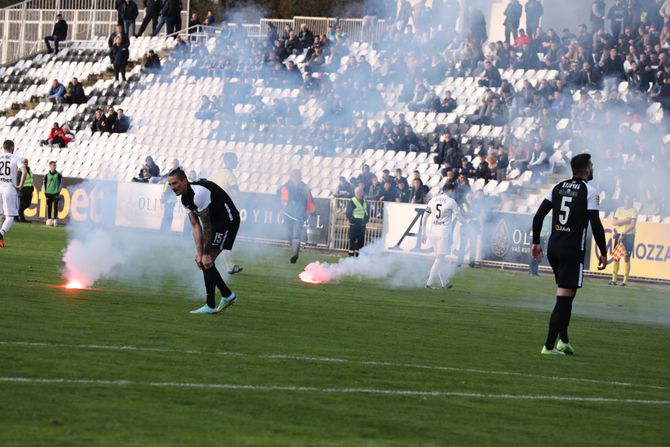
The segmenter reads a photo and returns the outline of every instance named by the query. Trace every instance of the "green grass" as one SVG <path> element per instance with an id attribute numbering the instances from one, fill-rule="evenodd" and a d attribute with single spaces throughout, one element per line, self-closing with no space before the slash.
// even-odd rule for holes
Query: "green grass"
<path id="1" fill-rule="evenodd" d="M 189 316 L 188 312 L 200 304 L 183 298 L 190 290 L 176 280 L 144 285 L 103 282 L 96 290 L 72 292 L 59 288 L 62 251 L 66 243 L 64 230 L 16 224 L 8 236 L 8 247 L 0 250 L 0 377 L 112 381 L 127 380 L 129 384 L 0 382 L 0 446 L 247 446 L 270 445 L 305 446 L 532 445 L 667 445 L 670 438 L 670 295 L 666 287 L 637 285 L 628 289 L 607 287 L 604 280 L 589 279 L 577 298 L 571 326 L 571 339 L 579 354 L 573 357 L 547 358 L 539 355 L 554 294 L 552 277 L 530 278 L 526 274 L 483 269 L 463 270 L 454 279 L 456 287 L 449 291 L 393 290 L 378 283 L 348 279 L 336 285 L 310 286 L 297 282 L 296 275 L 308 261 L 330 257 L 305 253 L 295 267 L 286 262 L 287 254 L 275 248 L 267 259 L 245 257 L 244 244 L 239 246 L 235 256 L 246 269 L 230 281 L 241 299 L 224 316 Z M 474 394 L 478 396 L 427 396 L 347 392 L 340 389 L 408 390 Z M 262 389 L 150 386 L 162 382 L 205 384 L 251 385 Z M 502 398 L 503 395 L 604 398 L 612 401 L 564 401 Z M 631 403 L 623 400 L 666 401 L 662 404 Z M 145 350 L 101 349 L 128 345 Z M 272 387 L 310 387 L 305 390 L 268 389 Z M 186 258 L 183 269 L 190 272 L 192 261 Z"/>

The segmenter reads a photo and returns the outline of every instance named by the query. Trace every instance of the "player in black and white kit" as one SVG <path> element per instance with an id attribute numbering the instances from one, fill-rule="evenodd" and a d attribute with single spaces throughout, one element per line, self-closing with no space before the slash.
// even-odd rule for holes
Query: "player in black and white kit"
<path id="1" fill-rule="evenodd" d="M 450 243 L 453 227 L 453 222 L 460 217 L 459 207 L 456 201 L 452 197 L 455 187 L 452 183 L 445 183 L 441 193 L 430 200 L 425 210 L 423 225 L 424 231 L 422 242 L 424 243 L 429 239 L 433 248 L 435 257 L 427 282 L 426 288 L 431 289 L 437 276 L 443 289 L 452 287 L 448 280 L 444 281 L 442 273 L 443 266 L 446 256 L 450 254 Z"/>
<path id="2" fill-rule="evenodd" d="M 27 174 L 27 168 L 23 164 L 22 159 L 18 155 L 14 154 L 14 142 L 6 139 L 3 143 L 3 151 L 0 155 L 0 210 L 4 216 L 4 220 L 0 229 L 0 247 L 5 247 L 4 237 L 11 227 L 15 219 L 19 214 L 19 197 L 18 193 L 23 187 Z"/>
<path id="3" fill-rule="evenodd" d="M 226 192 L 213 182 L 203 179 L 190 183 L 185 173 L 180 167 L 168 173 L 168 184 L 175 194 L 181 197 L 181 203 L 189 212 L 189 218 L 195 243 L 196 250 L 195 263 L 203 272 L 208 303 L 190 313 L 214 314 L 222 311 L 236 302 L 237 297 L 228 287 L 221 276 L 214 263 L 218 255 L 224 250 L 231 250 L 240 225 L 240 215 L 232 200 Z M 215 297 L 216 287 L 221 292 L 222 298 L 218 308 L 215 303 Z"/>
<path id="4" fill-rule="evenodd" d="M 600 253 L 598 269 L 603 270 L 607 265 L 605 233 L 599 215 L 599 209 L 596 189 L 586 182 L 593 179 L 593 167 L 590 154 L 576 155 L 571 161 L 572 179 L 561 181 L 552 188 L 543 201 L 533 219 L 533 235 L 532 256 L 539 261 L 544 256 L 540 244 L 540 235 L 543 221 L 547 214 L 552 211 L 552 231 L 548 243 L 547 258 L 554 272 L 557 285 L 556 303 L 550 318 L 547 340 L 541 351 L 542 354 L 557 355 L 574 354 L 574 350 L 569 342 L 568 331 L 573 301 L 578 288 L 582 288 L 587 232 L 590 221 L 593 235 Z"/>

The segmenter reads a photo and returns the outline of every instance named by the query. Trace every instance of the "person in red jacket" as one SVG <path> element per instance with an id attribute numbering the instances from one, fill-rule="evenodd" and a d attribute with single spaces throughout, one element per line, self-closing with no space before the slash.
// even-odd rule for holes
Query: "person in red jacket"
<path id="1" fill-rule="evenodd" d="M 41 140 L 40 144 L 43 146 L 47 145 L 54 144 L 53 141 L 54 137 L 60 132 L 60 127 L 59 123 L 55 122 L 50 130 L 48 137 L 44 140 Z"/>
<path id="2" fill-rule="evenodd" d="M 309 216 L 315 212 L 315 204 L 309 187 L 302 181 L 301 172 L 297 169 L 293 169 L 290 174 L 290 180 L 281 187 L 280 192 L 282 209 L 282 213 L 288 230 L 288 240 L 292 255 L 290 261 L 293 265 L 297 262 L 299 255 L 301 242 L 304 240 L 305 228 L 305 223 Z"/>
<path id="3" fill-rule="evenodd" d="M 72 134 L 68 125 L 65 125 L 58 129 L 51 142 L 51 144 L 57 145 L 61 148 L 65 148 L 74 138 L 74 135 Z"/>

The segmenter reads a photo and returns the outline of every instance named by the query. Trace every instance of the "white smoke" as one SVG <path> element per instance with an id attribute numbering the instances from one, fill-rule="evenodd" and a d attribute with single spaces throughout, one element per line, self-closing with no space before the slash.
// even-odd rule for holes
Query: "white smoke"
<path id="1" fill-rule="evenodd" d="M 99 223 L 71 221 L 67 226 L 68 244 L 63 253 L 64 268 L 63 274 L 68 284 L 76 284 L 80 287 L 88 288 L 103 280 L 113 280 L 123 283 L 131 283 L 146 288 L 159 290 L 166 280 L 177 278 L 177 285 L 184 287 L 195 294 L 202 293 L 202 278 L 193 260 L 194 250 L 192 237 L 182 238 L 173 233 L 167 234 L 114 226 L 117 211 L 113 200 L 101 200 L 95 202 L 96 211 L 102 218 Z M 109 184 L 102 185 L 95 181 L 87 181 L 82 184 L 83 189 L 109 188 Z"/>
<path id="2" fill-rule="evenodd" d="M 307 265 L 299 277 L 303 282 L 321 284 L 335 282 L 347 278 L 356 278 L 362 280 L 384 280 L 385 285 L 395 288 L 407 288 L 420 287 L 426 284 L 431 264 L 433 258 L 427 258 L 402 254 L 395 254 L 384 251 L 382 240 L 363 248 L 358 257 L 349 257 L 340 259 L 338 263 L 333 264 L 316 261 Z M 457 271 L 457 265 L 453 262 L 445 263 L 442 273 L 444 280 L 450 280 Z"/>

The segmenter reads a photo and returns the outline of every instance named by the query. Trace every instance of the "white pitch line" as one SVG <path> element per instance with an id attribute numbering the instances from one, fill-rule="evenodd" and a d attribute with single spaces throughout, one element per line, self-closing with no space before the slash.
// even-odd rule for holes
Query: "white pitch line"
<path id="1" fill-rule="evenodd" d="M 143 352 L 171 353 L 220 356 L 253 357 L 264 359 L 286 360 L 331 363 L 351 364 L 397 368 L 405 368 L 455 372 L 462 372 L 485 375 L 491 375 L 521 377 L 546 380 L 576 382 L 625 387 L 636 387 L 660 390 L 669 390 L 670 387 L 618 381 L 610 381 L 587 378 L 552 376 L 506 371 L 454 367 L 435 365 L 427 365 L 369 360 L 360 360 L 326 357 L 273 354 L 266 354 L 256 355 L 237 352 L 219 351 L 186 350 L 167 348 L 140 347 L 125 345 L 70 344 L 37 342 L 11 341 L 0 341 L 0 346 L 54 347 L 65 348 Z"/>
<path id="2" fill-rule="evenodd" d="M 171 382 L 142 382 L 126 380 L 72 379 L 58 378 L 0 377 L 0 382 L 8 383 L 68 385 L 117 386 L 141 386 L 171 388 L 216 389 L 258 391 L 300 392 L 313 393 L 344 394 L 367 394 L 418 397 L 452 397 L 485 399 L 544 401 L 562 401 L 596 403 L 619 403 L 654 405 L 670 405 L 670 400 L 616 399 L 618 398 L 544 395 L 521 395 L 466 392 L 453 392 L 433 390 L 411 390 L 364 388 L 324 388 L 305 386 L 283 386 L 238 384 Z"/>

